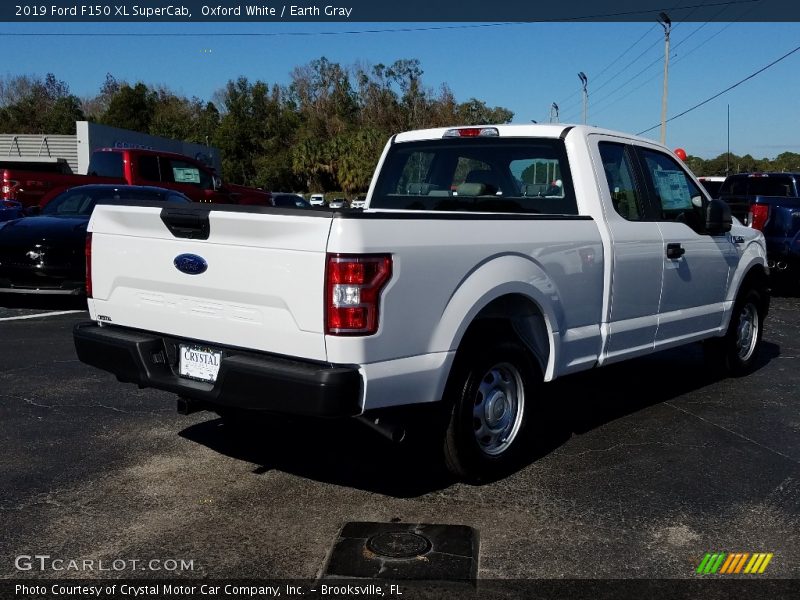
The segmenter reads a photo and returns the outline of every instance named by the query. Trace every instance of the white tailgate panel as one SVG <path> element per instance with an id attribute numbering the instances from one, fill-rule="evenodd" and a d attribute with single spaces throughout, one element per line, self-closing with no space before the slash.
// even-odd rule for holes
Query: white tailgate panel
<path id="1" fill-rule="evenodd" d="M 208 240 L 191 240 L 174 237 L 161 220 L 159 208 L 115 206 L 112 210 L 100 206 L 95 210 L 90 228 L 93 232 L 92 253 L 93 300 L 89 304 L 92 318 L 104 322 L 214 343 L 319 360 L 326 359 L 323 329 L 323 293 L 326 245 L 330 226 L 330 218 L 261 213 L 214 211 L 210 212 L 210 235 Z M 194 254 L 203 258 L 209 266 L 203 274 L 191 275 L 179 271 L 172 262 L 182 253 Z"/>

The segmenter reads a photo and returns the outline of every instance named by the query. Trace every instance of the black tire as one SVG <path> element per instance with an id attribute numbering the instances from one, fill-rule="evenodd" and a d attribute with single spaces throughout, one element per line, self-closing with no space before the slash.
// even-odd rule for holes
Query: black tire
<path id="1" fill-rule="evenodd" d="M 460 479 L 473 483 L 485 482 L 501 477 L 514 469 L 527 457 L 531 447 L 533 429 L 541 427 L 541 419 L 534 413 L 542 382 L 541 370 L 527 349 L 515 340 L 506 340 L 474 342 L 459 352 L 448 383 L 446 397 L 450 412 L 444 443 L 444 459 L 448 470 Z"/>
<path id="2" fill-rule="evenodd" d="M 752 287 L 741 289 L 735 302 L 727 331 L 724 337 L 707 341 L 705 347 L 706 353 L 711 362 L 731 376 L 740 376 L 745 375 L 753 371 L 757 363 L 763 332 L 763 327 L 767 304 L 764 292 Z"/>

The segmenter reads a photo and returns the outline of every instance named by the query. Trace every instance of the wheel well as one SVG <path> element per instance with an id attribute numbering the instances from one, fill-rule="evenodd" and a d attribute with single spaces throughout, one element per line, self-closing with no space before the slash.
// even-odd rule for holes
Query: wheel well
<path id="1" fill-rule="evenodd" d="M 511 294 L 497 298 L 485 306 L 475 317 L 467 329 L 459 346 L 459 350 L 488 337 L 514 337 L 529 349 L 541 368 L 542 374 L 546 372 L 551 350 L 550 337 L 543 313 L 537 304 L 529 298 L 520 294 Z"/>
<path id="2" fill-rule="evenodd" d="M 760 292 L 762 296 L 762 302 L 768 305 L 770 288 L 769 283 L 769 277 L 763 265 L 754 265 L 748 272 L 743 279 L 736 297 L 742 290 L 752 288 Z"/>

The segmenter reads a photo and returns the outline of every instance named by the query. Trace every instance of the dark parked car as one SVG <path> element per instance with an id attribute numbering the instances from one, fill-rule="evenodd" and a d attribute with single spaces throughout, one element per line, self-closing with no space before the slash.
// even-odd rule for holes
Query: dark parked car
<path id="1" fill-rule="evenodd" d="M 81 295 L 85 291 L 85 246 L 86 230 L 92 211 L 97 204 L 122 203 L 137 201 L 155 201 L 188 203 L 192 201 L 180 192 L 155 187 L 108 185 L 88 185 L 69 189 L 53 199 L 37 215 L 0 222 L 0 293 Z"/>
<path id="2" fill-rule="evenodd" d="M 8 200 L 0 200 L 0 222 L 11 220 L 24 216 L 23 208 L 22 204 L 16 201 Z"/>
<path id="3" fill-rule="evenodd" d="M 311 208 L 311 204 L 298 194 L 284 193 L 274 193 L 273 191 L 272 198 L 274 206 L 279 207 L 288 207 Z"/>

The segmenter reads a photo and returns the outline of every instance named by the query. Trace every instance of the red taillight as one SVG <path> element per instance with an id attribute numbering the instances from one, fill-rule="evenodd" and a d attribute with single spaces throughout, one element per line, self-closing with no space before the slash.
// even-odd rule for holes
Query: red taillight
<path id="1" fill-rule="evenodd" d="M 86 268 L 86 290 L 87 298 L 92 298 L 92 284 L 91 269 L 92 247 L 92 233 L 90 232 L 86 234 L 85 246 Z"/>
<path id="2" fill-rule="evenodd" d="M 332 335 L 371 335 L 377 332 L 379 323 L 378 316 L 381 292 L 391 277 L 392 271 L 392 258 L 389 254 L 371 255 L 355 255 L 327 254 L 325 296 L 326 312 L 325 333 Z"/>
<path id="3" fill-rule="evenodd" d="M 769 215 L 769 205 L 752 204 L 747 218 L 747 225 L 754 229 L 763 230 L 764 227 Z"/>
<path id="4" fill-rule="evenodd" d="M 2 178 L 2 186 L 1 191 L 3 199 L 12 200 L 16 199 L 16 189 L 19 183 L 19 182 L 10 178 L 10 174 L 8 170 L 4 170 Z"/>

